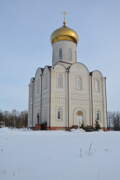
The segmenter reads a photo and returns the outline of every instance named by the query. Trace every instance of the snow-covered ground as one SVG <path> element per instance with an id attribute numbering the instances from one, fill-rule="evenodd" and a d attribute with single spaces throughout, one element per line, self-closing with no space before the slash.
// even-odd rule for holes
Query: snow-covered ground
<path id="1" fill-rule="evenodd" d="M 120 132 L 91 132 L 89 133 L 77 131 L 70 132 L 60 131 L 41 131 L 19 130 L 12 130 L 5 128 L 0 129 L 0 180 L 120 180 Z"/>

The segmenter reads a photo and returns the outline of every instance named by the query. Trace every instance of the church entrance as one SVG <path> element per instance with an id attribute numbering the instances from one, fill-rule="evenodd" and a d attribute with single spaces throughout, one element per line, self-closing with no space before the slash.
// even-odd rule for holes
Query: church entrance
<path id="1" fill-rule="evenodd" d="M 83 112 L 79 110 L 78 109 L 75 113 L 74 120 L 74 125 L 78 126 L 79 129 L 82 125 L 83 123 Z"/>

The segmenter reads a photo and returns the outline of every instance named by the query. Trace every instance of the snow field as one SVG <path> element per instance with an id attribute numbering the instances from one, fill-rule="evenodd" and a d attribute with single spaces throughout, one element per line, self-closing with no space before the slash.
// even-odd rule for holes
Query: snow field
<path id="1" fill-rule="evenodd" d="M 79 130 L 71 132 L 61 131 L 41 131 L 21 130 L 2 128 L 4 129 L 0 129 L 0 180 L 50 180 L 120 180 L 120 132 L 90 132 L 88 133 L 79 131 Z"/>

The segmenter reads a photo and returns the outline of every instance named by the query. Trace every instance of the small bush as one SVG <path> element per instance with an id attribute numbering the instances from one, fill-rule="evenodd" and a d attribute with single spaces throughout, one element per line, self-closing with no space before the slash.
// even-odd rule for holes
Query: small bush
<path id="1" fill-rule="evenodd" d="M 97 119 L 95 125 L 95 130 L 97 131 L 101 129 L 100 125 Z"/>
<path id="2" fill-rule="evenodd" d="M 83 122 L 80 128 L 84 129 L 84 127 Z"/>
<path id="3" fill-rule="evenodd" d="M 67 131 L 71 131 L 71 129 L 67 127 L 67 128 L 64 129 Z"/>
<path id="4" fill-rule="evenodd" d="M 95 131 L 95 127 L 94 129 L 93 127 L 88 125 L 88 126 L 83 127 L 83 128 L 86 132 L 90 132 Z"/>
<path id="5" fill-rule="evenodd" d="M 72 128 L 74 129 L 78 129 L 78 125 L 73 125 Z"/>
<path id="6" fill-rule="evenodd" d="M 47 130 L 47 122 L 43 122 L 39 125 L 41 126 L 41 130 Z"/>

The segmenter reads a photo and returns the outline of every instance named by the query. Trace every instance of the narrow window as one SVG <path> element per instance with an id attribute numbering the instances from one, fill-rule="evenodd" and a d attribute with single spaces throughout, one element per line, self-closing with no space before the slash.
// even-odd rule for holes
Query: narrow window
<path id="1" fill-rule="evenodd" d="M 77 77 L 76 78 L 76 89 L 81 90 L 82 88 L 82 80 L 79 76 Z"/>
<path id="2" fill-rule="evenodd" d="M 61 119 L 60 112 L 59 110 L 58 113 L 58 119 Z"/>
<path id="3" fill-rule="evenodd" d="M 63 74 L 62 73 L 58 73 L 57 84 L 58 89 L 59 88 L 63 88 Z"/>
<path id="4" fill-rule="evenodd" d="M 67 60 L 72 61 L 72 49 L 70 47 L 68 50 L 68 57 L 69 59 Z"/>
<path id="5" fill-rule="evenodd" d="M 59 107 L 57 111 L 57 120 L 63 120 L 63 108 L 61 107 Z"/>
<path id="6" fill-rule="evenodd" d="M 59 59 L 63 59 L 62 48 L 59 48 Z"/>
<path id="7" fill-rule="evenodd" d="M 95 79 L 95 91 L 98 92 L 100 91 L 100 87 L 99 80 L 97 79 Z"/>

